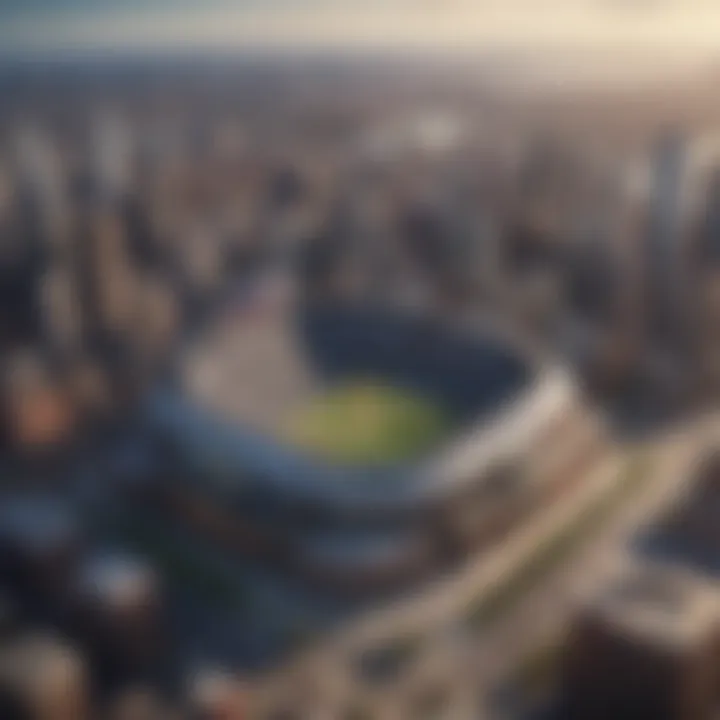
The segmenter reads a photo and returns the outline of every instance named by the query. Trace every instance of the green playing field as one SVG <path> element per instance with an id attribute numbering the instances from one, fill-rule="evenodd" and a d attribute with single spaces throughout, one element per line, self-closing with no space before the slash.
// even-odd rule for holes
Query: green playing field
<path id="1" fill-rule="evenodd" d="M 433 402 L 409 392 L 371 380 L 355 380 L 332 388 L 292 414 L 283 429 L 283 436 L 297 446 L 330 461 L 352 464 L 382 464 L 412 459 L 443 438 L 450 429 L 450 419 L 444 411 Z"/>

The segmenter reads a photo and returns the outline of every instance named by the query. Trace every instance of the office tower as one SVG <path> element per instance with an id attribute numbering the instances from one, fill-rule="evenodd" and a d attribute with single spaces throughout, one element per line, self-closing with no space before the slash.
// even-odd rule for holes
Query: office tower
<path id="1" fill-rule="evenodd" d="M 87 309 L 86 319 L 88 331 L 94 339 L 106 343 L 117 343 L 132 327 L 136 302 L 136 286 L 134 272 L 127 253 L 127 238 L 123 224 L 118 214 L 110 210 L 97 210 L 91 214 L 80 242 L 78 262 L 79 277 L 78 282 L 82 306 Z"/>
<path id="2" fill-rule="evenodd" d="M 37 128 L 28 127 L 18 132 L 15 145 L 16 149 L 15 166 L 17 173 L 21 222 L 35 249 L 44 253 L 61 251 L 69 240 L 71 215 L 67 194 L 65 171 L 62 158 L 51 138 Z"/>
<path id="3" fill-rule="evenodd" d="M 51 355 L 62 360 L 74 358 L 83 348 L 83 311 L 77 291 L 75 275 L 69 262 L 57 262 L 50 266 L 42 277 L 39 288 L 40 322 L 44 342 Z"/>
<path id="4" fill-rule="evenodd" d="M 679 329 L 678 324 L 681 320 L 685 277 L 683 272 L 685 260 L 683 242 L 683 177 L 685 165 L 685 147 L 683 135 L 671 133 L 661 138 L 652 160 L 652 173 L 648 212 L 648 226 L 646 242 L 646 286 L 650 333 L 662 341 L 675 337 Z"/>
<path id="5" fill-rule="evenodd" d="M 70 397 L 77 408 L 79 416 L 88 427 L 92 427 L 94 422 L 106 420 L 111 415 L 113 408 L 113 402 L 111 380 L 103 366 L 100 362 L 86 355 L 82 355 L 74 358 L 64 375 Z"/>
<path id="6" fill-rule="evenodd" d="M 216 227 L 211 223 L 197 223 L 183 230 L 178 238 L 177 253 L 178 268 L 183 290 L 191 301 L 196 300 L 201 306 L 204 300 L 214 295 L 220 287 L 224 270 L 224 259 L 221 239 Z"/>
<path id="7" fill-rule="evenodd" d="M 14 214 L 16 201 L 17 179 L 7 159 L 0 150 L 0 247 L 5 251 L 7 246 L 17 241 L 13 238 L 15 228 L 14 223 L 15 219 Z"/>
<path id="8" fill-rule="evenodd" d="M 176 338 L 180 323 L 180 310 L 178 300 L 174 290 L 165 279 L 158 275 L 146 274 L 138 277 L 136 284 L 137 303 L 135 309 L 133 341 L 135 352 L 140 368 L 150 369 L 166 358 Z"/>
<path id="9" fill-rule="evenodd" d="M 0 717 L 7 718 L 26 717 L 30 720 L 90 720 L 89 703 L 90 690 L 86 665 L 82 657 L 71 647 L 51 636 L 38 634 L 18 638 L 0 647 Z"/>
<path id="10" fill-rule="evenodd" d="M 720 262 L 720 168 L 716 168 L 710 178 L 705 199 L 705 206 L 701 224 L 697 250 L 698 256 L 699 269 L 706 269 L 707 264 L 715 266 Z"/>
<path id="11" fill-rule="evenodd" d="M 305 188 L 305 182 L 299 171 L 291 165 L 277 167 L 269 176 L 267 191 L 267 201 L 270 212 L 282 212 L 295 205 L 301 201 Z"/>
<path id="12" fill-rule="evenodd" d="M 93 172 L 98 197 L 102 202 L 119 203 L 129 191 L 133 173 L 133 140 L 130 127 L 121 117 L 113 114 L 106 113 L 96 119 L 91 132 Z"/>
<path id="13" fill-rule="evenodd" d="M 25 241 L 26 235 L 14 232 L 9 234 L 8 242 L 0 259 L 0 341 L 9 345 L 26 345 L 34 342 L 42 323 L 39 305 L 38 288 L 42 275 L 42 262 L 38 256 Z"/>
<path id="14" fill-rule="evenodd" d="M 719 620 L 717 590 L 703 580 L 682 569 L 655 565 L 629 567 L 580 613 L 571 632 L 565 668 L 565 686 L 566 716 L 575 720 L 634 720 L 639 717 L 657 720 L 701 720 L 711 717 L 717 700 Z"/>
<path id="15" fill-rule="evenodd" d="M 680 501 L 674 504 L 664 518 L 662 528 L 667 540 L 675 546 L 690 554 L 695 563 L 707 562 L 712 568 L 713 560 L 720 550 L 720 454 L 712 453 L 701 460 L 692 476 L 688 480 L 688 486 Z"/>
<path id="16" fill-rule="evenodd" d="M 39 290 L 45 265 L 54 257 L 64 252 L 70 237 L 71 217 L 66 191 L 62 159 L 51 139 L 39 129 L 28 126 L 17 132 L 14 141 L 14 153 L 9 157 L 8 170 L 12 175 L 3 189 L 3 207 L 0 211 L 0 228 L 2 247 L 0 262 L 0 330 L 10 341 L 34 342 L 42 324 Z"/>

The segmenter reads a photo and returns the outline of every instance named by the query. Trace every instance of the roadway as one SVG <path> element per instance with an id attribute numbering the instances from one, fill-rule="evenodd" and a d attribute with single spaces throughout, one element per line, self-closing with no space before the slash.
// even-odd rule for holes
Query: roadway
<path id="1" fill-rule="evenodd" d="M 600 589 L 616 569 L 620 560 L 627 555 L 631 542 L 641 528 L 679 497 L 687 486 L 688 472 L 718 427 L 718 420 L 703 419 L 682 430 L 674 430 L 653 441 L 634 446 L 631 451 L 645 453 L 650 461 L 649 471 L 655 473 L 652 481 L 612 516 L 599 539 L 573 553 L 572 559 L 547 577 L 542 584 L 520 601 L 517 605 L 486 631 L 482 640 L 471 652 L 470 662 L 477 679 L 479 696 L 484 699 L 489 717 L 498 717 L 498 709 L 492 707 L 493 694 L 522 659 L 530 652 L 557 637 L 567 625 L 582 598 Z"/>

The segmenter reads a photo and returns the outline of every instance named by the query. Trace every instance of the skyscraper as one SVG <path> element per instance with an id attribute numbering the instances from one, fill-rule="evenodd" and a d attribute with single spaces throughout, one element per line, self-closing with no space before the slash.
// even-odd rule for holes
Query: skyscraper
<path id="1" fill-rule="evenodd" d="M 107 202 L 115 202 L 125 196 L 130 185 L 132 173 L 133 140 L 131 130 L 119 115 L 104 114 L 95 121 L 92 130 L 93 170 L 97 191 L 101 199 Z"/>
<path id="2" fill-rule="evenodd" d="M 683 296 L 683 267 L 684 263 L 683 238 L 683 186 L 685 163 L 685 139 L 679 132 L 672 132 L 662 136 L 652 159 L 650 193 L 648 211 L 648 234 L 646 240 L 646 284 L 649 322 L 651 334 L 662 342 L 674 337 L 681 319 Z"/>

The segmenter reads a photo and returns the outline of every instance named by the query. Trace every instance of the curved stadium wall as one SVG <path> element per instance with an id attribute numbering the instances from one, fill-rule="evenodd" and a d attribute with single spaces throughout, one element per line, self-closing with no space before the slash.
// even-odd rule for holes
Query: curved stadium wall
<path id="1" fill-rule="evenodd" d="M 496 540 L 563 482 L 565 465 L 572 466 L 573 455 L 590 453 L 597 437 L 581 412 L 572 379 L 559 368 L 535 367 L 512 348 L 484 334 L 455 333 L 420 320 L 343 309 L 305 316 L 302 327 L 307 351 L 325 377 L 332 380 L 353 374 L 381 376 L 441 399 L 462 419 L 455 435 L 418 460 L 378 467 L 334 465 L 307 455 L 274 437 L 262 436 L 224 420 L 179 393 L 158 393 L 147 409 L 153 425 L 178 448 L 184 465 L 193 468 L 169 487 L 170 502 L 196 525 L 243 553 L 257 555 L 291 568 L 310 579 L 351 591 L 397 585 L 460 558 Z"/>

